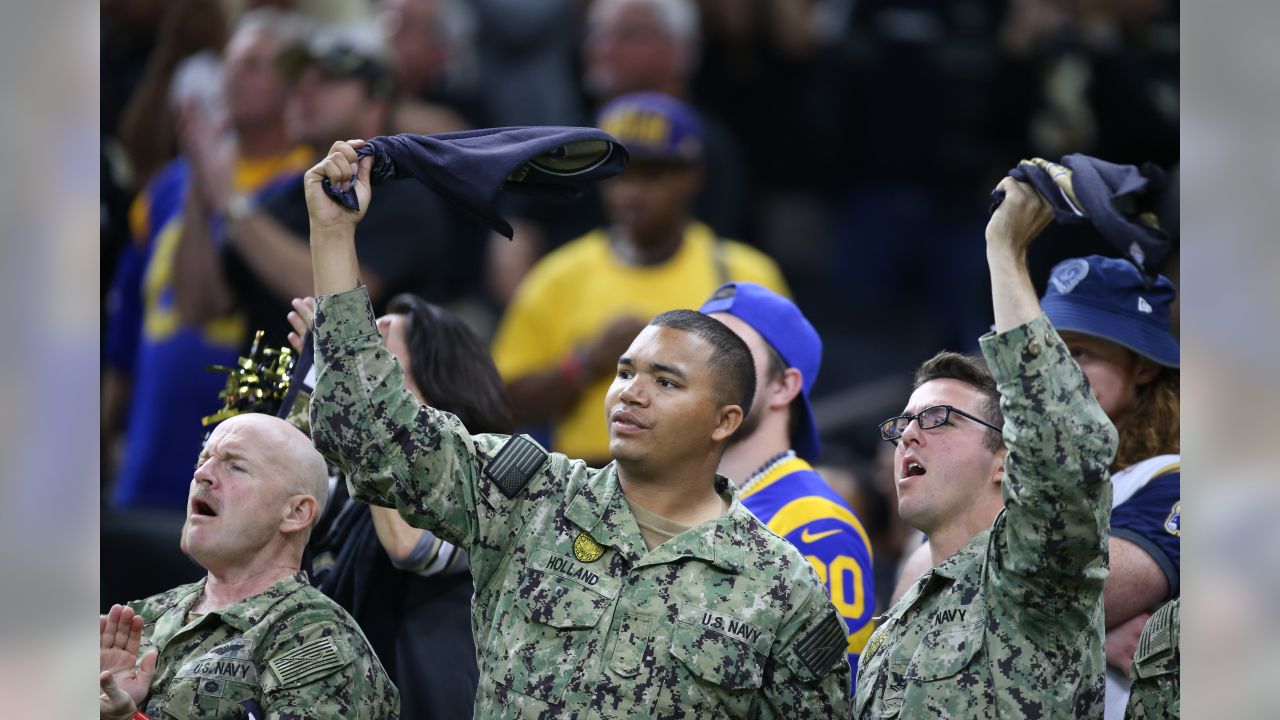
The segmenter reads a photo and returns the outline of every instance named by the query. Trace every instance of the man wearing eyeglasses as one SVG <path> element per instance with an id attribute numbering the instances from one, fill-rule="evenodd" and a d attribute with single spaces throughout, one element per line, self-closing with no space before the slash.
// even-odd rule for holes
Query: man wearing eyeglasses
<path id="1" fill-rule="evenodd" d="M 1106 550 L 1111 488 L 1107 469 L 1116 451 L 1117 433 L 1091 392 L 1086 378 L 1041 310 L 1025 262 L 1027 247 L 1051 219 L 1051 209 L 1032 187 L 1007 178 L 998 186 L 1008 194 L 986 227 L 986 249 L 992 284 L 995 331 L 979 340 L 987 364 L 953 353 L 940 353 L 918 369 L 913 392 L 902 414 L 880 424 L 881 437 L 894 444 L 899 510 L 904 520 L 929 536 L 933 565 L 882 618 L 862 655 L 856 686 L 855 717 L 1101 717 L 1104 661 L 1102 588 L 1107 573 Z"/>

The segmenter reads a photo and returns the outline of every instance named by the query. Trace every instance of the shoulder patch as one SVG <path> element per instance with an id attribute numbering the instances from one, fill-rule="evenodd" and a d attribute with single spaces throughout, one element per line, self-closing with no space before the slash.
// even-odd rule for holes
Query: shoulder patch
<path id="1" fill-rule="evenodd" d="M 845 626 L 837 615 L 830 613 L 820 622 L 793 643 L 792 652 L 812 675 L 821 678 L 833 669 L 836 660 L 845 656 L 848 642 Z"/>
<path id="2" fill-rule="evenodd" d="M 1173 648 L 1173 641 L 1170 624 L 1177 607 L 1171 602 L 1161 607 L 1150 619 L 1140 637 L 1138 646 L 1134 658 L 1134 663 L 1142 663 Z"/>
<path id="3" fill-rule="evenodd" d="M 308 642 L 271 661 L 268 665 L 282 687 L 299 684 L 304 680 L 322 677 L 343 666 L 348 662 L 339 652 L 334 640 L 330 637 L 323 637 Z"/>
<path id="4" fill-rule="evenodd" d="M 482 472 L 509 499 L 513 498 L 523 489 L 538 470 L 546 463 L 548 454 L 534 442 L 522 435 L 513 435 L 489 461 Z"/>

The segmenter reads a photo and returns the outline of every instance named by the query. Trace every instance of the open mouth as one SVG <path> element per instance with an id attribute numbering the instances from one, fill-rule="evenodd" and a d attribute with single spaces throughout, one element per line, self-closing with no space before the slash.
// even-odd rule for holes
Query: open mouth
<path id="1" fill-rule="evenodd" d="M 923 476 L 926 472 L 925 468 L 917 462 L 913 461 L 907 464 L 906 471 L 906 475 L 909 477 Z"/>
<path id="2" fill-rule="evenodd" d="M 209 503 L 200 499 L 193 500 L 192 509 L 192 515 L 196 516 L 217 517 L 217 512 Z"/>

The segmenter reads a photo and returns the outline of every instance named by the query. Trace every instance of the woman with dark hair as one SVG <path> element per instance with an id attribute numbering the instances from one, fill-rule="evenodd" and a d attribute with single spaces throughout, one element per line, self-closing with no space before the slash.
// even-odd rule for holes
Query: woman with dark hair
<path id="1" fill-rule="evenodd" d="M 345 480 L 339 477 L 309 546 L 311 582 L 345 608 L 359 624 L 400 691 L 403 718 L 471 718 L 478 675 L 470 623 L 470 602 L 473 591 L 465 553 L 422 529 L 412 527 L 393 509 L 365 505 L 349 498 Z M 405 386 L 421 403 L 453 413 L 477 433 L 512 433 L 513 424 L 502 384 L 485 343 L 455 315 L 414 295 L 402 294 L 390 300 L 387 313 L 376 321 L 384 344 L 405 369 Z M 314 311 L 314 299 L 293 300 L 291 344 L 301 353 Z M 296 401 L 292 417 L 301 415 Z"/>

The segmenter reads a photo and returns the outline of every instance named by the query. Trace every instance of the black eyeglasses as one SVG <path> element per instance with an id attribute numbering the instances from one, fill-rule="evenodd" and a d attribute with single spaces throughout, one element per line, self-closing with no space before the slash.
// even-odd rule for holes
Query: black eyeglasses
<path id="1" fill-rule="evenodd" d="M 948 423 L 952 412 L 981 424 L 999 433 L 1001 429 L 982 419 L 949 405 L 939 405 L 926 408 L 914 415 L 901 415 L 886 420 L 879 425 L 880 433 L 883 440 L 896 444 L 912 420 L 916 420 L 922 430 L 932 429 Z"/>

